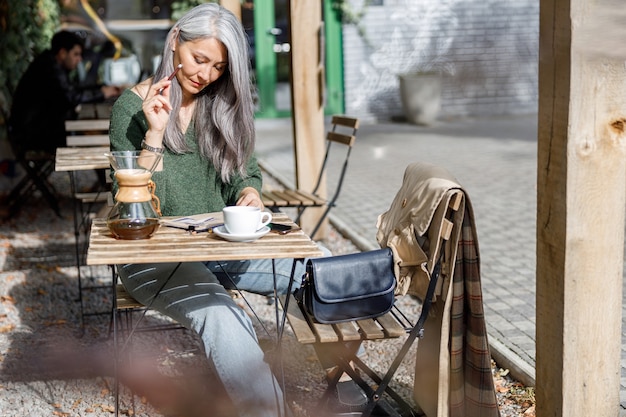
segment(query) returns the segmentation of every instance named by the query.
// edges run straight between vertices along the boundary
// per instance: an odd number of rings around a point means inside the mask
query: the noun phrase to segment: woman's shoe
[[[339,404],[351,408],[351,409],[356,408],[355,412],[363,409],[367,403],[367,396],[353,380],[347,380],[349,381],[338,382],[336,386],[336,398]]]

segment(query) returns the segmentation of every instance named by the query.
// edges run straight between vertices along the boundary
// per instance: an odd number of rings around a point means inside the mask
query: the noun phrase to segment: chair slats
[[[390,312],[384,315],[376,318],[376,319],[381,326],[384,333],[386,337],[390,338],[394,338],[399,337],[405,334],[406,330],[397,320]]]
[[[263,202],[266,207],[282,207],[287,206],[287,202],[273,191],[269,190],[262,190],[262,198]]]
[[[108,192],[101,192],[81,193],[77,193],[73,196],[77,199],[85,203],[108,202],[110,197],[111,193],[107,191]]]
[[[384,333],[374,320],[360,320],[356,322],[364,335],[364,339],[371,340],[381,339],[385,337]]]
[[[301,205],[301,200],[293,197],[287,193],[283,190],[272,190],[273,195],[281,199],[280,206],[285,207],[296,207]],[[265,207],[271,207],[269,200],[268,202],[264,201]]]
[[[345,116],[338,115],[334,115],[332,118],[332,123],[336,125],[344,126],[351,129],[358,129],[359,127],[359,119]]]
[[[315,343],[317,339],[310,326],[307,320],[300,309],[295,299],[291,295],[287,311],[287,315],[292,329],[298,341],[303,344],[308,344]],[[283,306],[285,306],[286,300],[286,296],[280,296],[279,298]]]
[[[358,330],[357,330],[352,322],[344,322],[346,323],[341,323],[334,325],[336,331],[339,335],[342,341],[356,341],[361,340],[361,336]]]
[[[122,284],[116,284],[116,308],[122,310],[138,308],[145,307],[140,303],[131,296],[130,295]]]
[[[284,193],[299,201],[299,205],[306,206],[321,206],[325,204],[325,200],[300,190],[285,190]]]
[[[461,193],[457,193],[453,195],[449,204],[449,208],[453,211],[458,211],[460,207],[463,200],[463,196]]]
[[[109,146],[110,144],[109,135],[99,135],[70,135],[66,136],[66,145],[69,147],[74,147],[97,146]]]
[[[299,196],[302,201],[308,200],[312,202],[310,205],[317,206],[322,206],[326,204],[326,200],[319,197],[311,193],[301,190],[291,190],[291,191]]]
[[[395,338],[403,335],[407,332],[404,327],[393,315],[389,313],[375,319],[362,320],[355,322],[348,322],[331,325],[314,322],[308,314],[304,313],[293,296],[290,296],[289,306],[287,313],[287,317],[290,325],[298,342],[303,344],[336,342],[345,341],[372,340],[386,338]],[[285,305],[286,297],[282,296],[280,300],[283,306]]]
[[[446,219],[444,219],[442,223],[442,228],[441,233],[444,239],[447,240],[450,238],[452,231],[453,227],[453,223]]]
[[[82,119],[80,120],[69,120],[65,121],[65,128],[66,132],[74,132],[97,131],[107,131],[108,133],[110,123],[109,119]]]
[[[66,139],[66,146],[71,147],[107,146],[110,144],[108,133],[110,123],[109,119],[82,119],[80,120],[69,120],[65,121]]]
[[[327,343],[338,342],[342,340],[338,333],[337,333],[332,325],[327,325],[314,322],[311,321],[310,324],[316,335],[317,339],[320,343]]]
[[[328,132],[327,135],[327,140],[335,142],[345,144],[343,145],[353,146],[355,139],[356,139],[354,135],[347,135],[339,133],[333,132]]]

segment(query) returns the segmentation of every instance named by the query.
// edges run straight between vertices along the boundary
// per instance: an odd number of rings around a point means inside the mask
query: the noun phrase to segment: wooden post
[[[538,416],[597,417],[619,416],[621,326],[626,162],[626,90],[624,68],[620,61],[594,60],[574,47],[580,28],[596,3],[588,0],[541,0],[540,11],[538,168],[537,246],[536,391]]]
[[[323,160],[324,149],[324,125],[323,100],[324,72],[320,45],[323,33],[321,11],[321,2],[316,0],[289,1],[290,7],[291,28],[298,28],[291,31],[291,55],[292,77],[291,81],[292,95],[292,112],[294,135],[294,146],[296,166],[296,182],[298,187],[308,190],[312,190]],[[300,222],[305,231],[310,232],[322,214],[322,209],[309,208]],[[322,227],[314,238],[321,239],[327,234],[326,227]],[[318,191],[321,196],[326,196],[325,180]]]
[[[232,12],[241,22],[241,4],[240,0],[220,0],[220,5]]]

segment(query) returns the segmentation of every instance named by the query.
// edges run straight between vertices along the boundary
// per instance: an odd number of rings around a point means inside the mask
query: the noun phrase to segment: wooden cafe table
[[[105,219],[97,218],[93,220],[87,253],[86,265],[110,265],[131,263],[179,262],[272,259],[272,265],[277,258],[294,258],[294,264],[305,258],[319,257],[324,254],[315,243],[301,229],[282,235],[272,231],[252,242],[236,242],[226,241],[211,231],[195,233],[161,224],[156,233],[148,239],[134,240],[119,240],[114,238],[107,227]],[[115,369],[117,369],[117,358],[131,339],[143,316],[134,321],[133,329],[129,329],[123,342],[118,337],[117,307],[116,303],[112,312],[114,341],[116,362]],[[279,303],[277,299],[275,303],[276,333],[276,349],[280,352],[288,305],[284,305],[282,317],[279,311]],[[273,213],[272,223],[296,226],[284,213]],[[117,300],[117,270],[113,267],[113,300]],[[216,225],[222,223],[222,213],[212,213]],[[292,266],[290,289],[294,282],[294,269]],[[278,354],[279,364],[282,374],[282,355]],[[118,391],[116,382],[116,411],[118,408]]]
[[[77,171],[108,169],[110,166],[109,160],[104,154],[110,151],[108,146],[95,146],[93,147],[69,147],[57,148],[55,158],[55,172],[64,171],[70,173],[70,184],[72,197],[76,200],[89,200],[88,193],[80,194],[76,188],[77,182],[76,175]],[[100,194],[105,195],[106,194],[103,190]]]
[[[201,232],[193,234],[185,230],[161,225],[155,234],[149,239],[133,240],[119,240],[114,238],[107,227],[105,219],[97,218],[93,220],[87,253],[87,265],[102,265],[132,263],[215,261],[294,258],[299,259],[322,256],[322,250],[301,230],[282,235],[271,231],[254,242],[235,242],[227,241],[211,232]],[[284,213],[273,213],[272,223],[295,225]],[[217,223],[221,224],[222,213],[213,213]]]
[[[57,148],[55,159],[55,171],[64,171],[71,172],[84,170],[101,169],[106,169],[110,167],[109,159],[104,154],[109,151],[109,146],[96,146],[94,147],[69,147]]]
[[[92,223],[86,261],[87,265],[109,265],[133,263],[216,261],[268,259],[294,258],[294,262],[307,258],[320,257],[323,253],[313,240],[300,229],[286,234],[281,234],[271,231],[253,242],[237,242],[227,241],[211,231],[205,232],[191,233],[183,229],[169,227],[162,224],[154,235],[148,239],[134,240],[117,240],[108,229],[104,218],[96,218]],[[284,213],[273,213],[272,223],[296,226]],[[286,307],[281,321],[278,321],[278,302],[276,302],[278,331],[277,338],[280,344],[286,316]],[[222,212],[210,214],[215,218],[215,225],[222,224]],[[114,272],[113,289],[115,290],[118,276]],[[293,286],[295,277],[291,276],[291,282]]]

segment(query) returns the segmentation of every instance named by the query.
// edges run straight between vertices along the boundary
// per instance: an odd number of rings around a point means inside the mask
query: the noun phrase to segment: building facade
[[[529,114],[537,111],[539,8],[539,0],[347,0],[354,16],[361,16],[356,23],[343,24],[343,41],[345,113],[369,120],[391,120],[403,114],[399,90],[398,75],[407,72],[437,70],[443,74],[441,118],[511,114]]]

